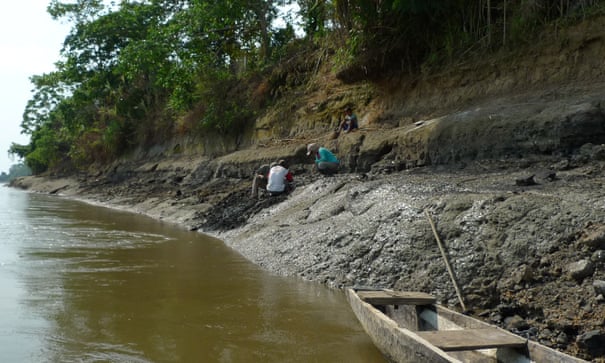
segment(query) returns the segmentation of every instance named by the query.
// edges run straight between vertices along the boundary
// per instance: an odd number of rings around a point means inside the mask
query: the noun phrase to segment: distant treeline
[[[413,73],[442,67],[455,60],[532,43],[538,33],[602,14],[604,0],[303,0],[299,1],[247,0],[159,0],[121,1],[112,6],[101,0],[52,1],[47,10],[54,19],[69,22],[72,27],[64,42],[55,72],[30,77],[36,88],[23,113],[22,130],[31,137],[28,145],[13,144],[9,151],[23,158],[35,174],[50,169],[75,169],[108,162],[138,147],[146,147],[181,134],[237,134],[251,126],[256,116],[290,90],[303,85],[321,62],[328,62],[337,76],[345,82],[370,81],[398,73]]]
[[[28,176],[32,174],[31,169],[21,162],[20,164],[15,164],[10,167],[8,175],[5,171],[0,173],[0,183],[8,182],[16,178],[24,176]]]

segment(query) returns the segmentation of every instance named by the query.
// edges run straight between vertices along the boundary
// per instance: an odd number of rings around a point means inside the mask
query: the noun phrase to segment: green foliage
[[[212,75],[206,75],[205,79],[200,83],[197,92],[198,97],[204,100],[204,107],[198,130],[203,133],[206,131],[217,131],[222,134],[227,134],[234,135],[240,133],[253,116],[253,112],[247,96],[246,89],[238,78],[227,73],[216,73]]]
[[[273,37],[272,48],[273,49],[272,56],[272,60],[278,62],[288,55],[289,50],[289,46],[299,44],[296,43],[295,32],[294,28],[291,24],[287,24],[285,28],[277,29]]]
[[[326,35],[329,25],[329,21],[333,16],[333,7],[330,1],[326,0],[299,0],[300,10],[300,15],[303,20],[303,29],[307,37],[311,39],[321,38]]]
[[[272,0],[156,0],[115,2],[110,7],[104,0],[52,0],[47,9],[53,19],[69,21],[73,27],[66,39],[55,72],[31,77],[35,90],[23,113],[22,131],[31,136],[29,145],[12,145],[10,152],[21,157],[36,173],[66,165],[85,167],[91,164],[108,162],[140,146],[145,147],[165,140],[175,134],[192,130],[199,132],[242,133],[249,125],[259,107],[304,84],[326,55],[335,54],[336,72],[341,79],[352,82],[363,79],[382,77],[391,72],[415,72],[423,68],[431,68],[473,52],[486,52],[528,41],[530,36],[549,24],[561,24],[602,11],[603,0],[531,1],[491,0],[299,0],[301,24],[287,18],[285,26],[276,29],[273,23],[277,13],[277,2]],[[306,39],[297,39],[294,32],[297,27],[305,31]]]
[[[32,140],[33,150],[28,153],[25,157],[25,164],[32,169],[33,173],[37,174],[41,173],[56,164],[60,156],[58,153],[59,149],[59,145],[56,141],[57,134],[52,128],[44,127],[36,131],[32,136]]]
[[[12,157],[16,156],[20,158],[25,158],[26,155],[31,152],[31,146],[29,145],[23,145],[17,144],[13,142],[10,147],[8,151],[9,155],[14,156]]]
[[[584,16],[603,6],[603,0],[577,0],[559,1],[543,0],[521,1],[499,0],[484,1],[468,0],[386,0],[378,2],[367,0],[339,0],[335,2],[339,26],[347,30],[346,48],[340,52],[339,76],[344,80],[353,82],[362,78],[383,76],[385,72],[400,71],[415,72],[422,66],[442,64],[462,55],[468,55],[470,51],[486,53],[501,47],[518,45],[526,43],[549,24],[566,19],[578,18],[579,12]]]

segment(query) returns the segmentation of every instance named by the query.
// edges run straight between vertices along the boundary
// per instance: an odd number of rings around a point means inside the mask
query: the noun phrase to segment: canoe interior
[[[428,294],[414,292],[376,291],[357,291],[350,289],[347,294],[353,310],[363,326],[375,343],[388,359],[395,362],[505,362],[557,362],[562,363],[583,361],[534,342],[530,342],[523,338],[507,331],[436,304],[435,298]]]
[[[401,327],[405,327],[414,332],[434,346],[444,351],[451,357],[464,362],[531,362],[525,339],[514,335],[479,321],[434,304],[430,305],[378,305],[374,307],[393,320]]]

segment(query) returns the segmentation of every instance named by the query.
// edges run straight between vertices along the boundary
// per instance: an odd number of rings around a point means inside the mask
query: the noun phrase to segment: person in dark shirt
[[[357,117],[353,112],[351,107],[347,107],[345,110],[345,116],[343,121],[340,126],[340,131],[346,133],[350,132],[354,130],[358,129],[358,121]]]
[[[267,164],[263,164],[256,170],[253,177],[251,195],[252,198],[258,198],[258,189],[266,189],[268,181],[268,177],[271,165]]]

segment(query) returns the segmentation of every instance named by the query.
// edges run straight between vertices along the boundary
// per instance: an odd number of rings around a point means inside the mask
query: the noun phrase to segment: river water
[[[343,293],[314,283],[271,275],[248,261],[216,239],[140,216],[46,195],[28,193],[0,186],[0,343],[1,362],[385,362],[350,310]]]

